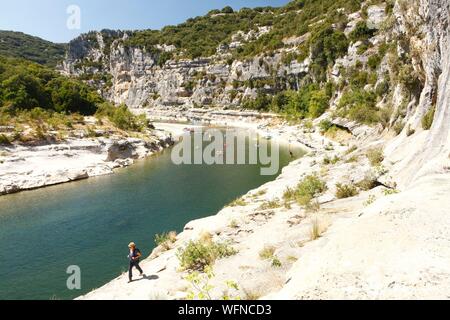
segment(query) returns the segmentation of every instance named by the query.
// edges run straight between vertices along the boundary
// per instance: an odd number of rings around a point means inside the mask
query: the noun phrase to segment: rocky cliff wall
[[[142,48],[125,46],[122,41],[128,38],[127,33],[120,33],[111,31],[102,31],[94,34],[84,35],[70,42],[66,59],[62,67],[64,73],[75,75],[97,75],[102,74],[107,76],[108,81],[101,77],[91,77],[98,79],[89,81],[92,85],[97,85],[107,98],[117,104],[125,103],[132,108],[137,108],[157,106],[178,106],[182,105],[191,106],[238,106],[243,99],[256,97],[257,89],[273,92],[279,87],[297,89],[301,78],[308,74],[310,61],[307,59],[301,62],[293,61],[288,64],[281,62],[286,51],[295,51],[298,44],[306,40],[305,36],[290,40],[286,48],[269,56],[264,55],[241,61],[237,60],[230,62],[229,48],[219,47],[216,55],[210,57],[191,60],[170,60],[161,65],[158,61],[160,53],[150,52]],[[283,83],[275,83],[259,84],[259,88],[248,85],[249,81],[267,80],[277,78]],[[160,51],[173,51],[173,46],[160,46]],[[111,42],[105,41],[105,37],[115,37],[115,41]],[[106,45],[111,47],[107,50],[103,50]]]
[[[396,169],[399,182],[405,185],[409,184],[426,175],[438,173],[448,172],[450,167],[449,159],[450,154],[450,57],[448,53],[450,49],[450,35],[449,30],[450,0],[416,0],[414,1],[397,1],[395,11],[398,23],[398,31],[405,34],[405,37],[409,39],[410,50],[414,55],[415,66],[418,68],[424,79],[424,87],[421,93],[419,102],[410,120],[410,124],[414,128],[420,129],[420,121],[431,108],[435,108],[434,120],[430,131],[425,131],[418,137],[408,137],[405,133],[390,142],[386,150],[391,157],[399,161]],[[403,159],[396,159],[396,153],[404,154]],[[404,153],[401,149],[409,151]]]
[[[114,31],[104,31],[81,36],[70,43],[66,61],[63,66],[64,72],[82,76],[88,74],[101,75],[87,81],[97,86],[107,98],[117,104],[125,103],[132,109],[144,108],[161,110],[177,107],[212,107],[227,108],[240,107],[246,98],[256,98],[258,91],[271,94],[288,89],[298,90],[306,82],[311,81],[312,56],[300,61],[293,59],[289,62],[284,58],[291,53],[298,54],[300,46],[311,36],[307,32],[304,36],[283,39],[284,48],[243,60],[231,59],[230,49],[241,46],[241,41],[257,39],[271,29],[266,27],[250,34],[240,34],[227,46],[221,45],[214,56],[192,60],[171,60],[160,63],[160,52],[175,50],[173,46],[161,45],[156,52],[125,45],[129,33]],[[336,60],[334,66],[328,70],[327,79],[335,84],[336,91],[330,102],[331,108],[325,117],[332,117],[345,89],[340,89],[341,83],[351,83],[347,71],[361,68],[369,73],[368,62],[372,55],[378,52],[384,43],[396,44],[398,57],[407,56],[409,60],[404,65],[411,64],[420,82],[419,90],[415,93],[407,92],[401,84],[391,79],[389,90],[379,101],[377,106],[380,110],[392,108],[390,112],[389,126],[380,128],[379,133],[386,129],[388,142],[385,152],[388,160],[393,165],[392,174],[400,186],[405,186],[427,173],[448,171],[450,122],[449,97],[449,34],[448,28],[449,12],[449,0],[396,0],[392,12],[386,12],[386,4],[368,5],[366,12],[360,11],[348,15],[345,34],[349,35],[359,21],[365,20],[369,26],[383,30],[372,36],[367,51],[361,50],[361,41],[351,42],[346,55]],[[390,73],[392,78],[396,78],[399,72],[386,54],[376,72],[377,83],[365,86],[364,90],[372,90],[382,82],[385,74]],[[431,108],[436,110],[431,130],[423,130],[421,121]],[[393,132],[395,124],[402,129],[397,137]]]

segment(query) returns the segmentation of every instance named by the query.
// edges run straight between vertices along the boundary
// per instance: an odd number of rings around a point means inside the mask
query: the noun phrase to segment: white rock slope
[[[87,139],[70,139],[63,143],[38,146],[23,146],[17,145],[0,147],[0,195],[78,180],[100,175],[111,174],[115,168],[131,165],[134,160],[143,158],[159,151],[171,143],[170,138],[166,136],[160,140],[156,140],[152,143],[139,139],[128,138],[122,139],[109,139],[105,138]]]

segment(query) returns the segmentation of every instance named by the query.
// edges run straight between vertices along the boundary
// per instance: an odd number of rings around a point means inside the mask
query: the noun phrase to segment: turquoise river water
[[[127,269],[127,244],[134,240],[146,257],[154,247],[154,234],[172,230],[181,231],[187,222],[217,213],[224,206],[250,190],[276,178],[276,176],[260,176],[260,165],[174,165],[171,160],[171,148],[138,163],[128,168],[120,169],[116,174],[0,197],[0,299],[71,299],[101,286]],[[81,269],[82,289],[71,291],[66,288],[66,268],[71,265],[78,265]],[[280,169],[293,160],[287,145],[280,148]],[[292,149],[295,159],[302,155],[302,150]]]

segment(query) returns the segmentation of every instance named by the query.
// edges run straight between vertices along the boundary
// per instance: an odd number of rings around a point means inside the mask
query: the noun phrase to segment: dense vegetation
[[[18,141],[24,142],[47,139],[49,131],[56,131],[60,133],[78,127],[83,130],[85,129],[83,116],[90,115],[95,115],[101,124],[106,119],[114,128],[129,131],[142,131],[150,125],[144,116],[134,116],[125,105],[116,107],[105,101],[95,90],[79,80],[63,76],[49,68],[23,59],[0,57],[0,126],[12,126],[14,131],[10,135],[1,134],[0,139],[0,144]],[[94,135],[93,128],[88,128],[87,135]]]
[[[11,113],[22,110],[30,110],[38,107],[46,110],[50,110],[65,113],[79,113],[85,115],[91,115],[95,113],[97,108],[96,105],[104,100],[91,88],[80,81],[65,77],[46,67],[21,59],[8,58],[0,57],[0,105],[3,111],[7,111]]]
[[[314,118],[318,117],[325,112],[329,105],[329,101],[331,97],[333,89],[331,84],[327,84],[322,87],[320,85],[312,83],[303,86],[297,91],[292,90],[282,91],[273,96],[262,92],[261,91],[255,99],[248,99],[243,102],[243,108],[254,109],[261,111],[271,111],[281,113],[293,118],[302,119],[309,117]]]
[[[10,31],[0,31],[0,55],[9,57],[22,58],[41,64],[49,66],[54,66],[64,58],[66,45],[62,44],[57,44],[35,37],[23,33]]]
[[[238,31],[248,32],[262,26],[271,26],[271,31],[255,41],[249,42],[245,46],[237,48],[235,54],[240,57],[247,57],[255,55],[282,47],[284,38],[292,36],[300,36],[310,32],[316,32],[325,26],[329,27],[333,23],[339,23],[342,27],[346,17],[345,12],[338,12],[337,8],[344,8],[348,14],[361,8],[362,0],[296,0],[281,8],[265,7],[251,8],[243,8],[237,12],[229,7],[219,10],[214,10],[203,16],[189,19],[185,22],[176,26],[168,26],[160,30],[148,30],[134,32],[126,41],[126,45],[144,47],[151,51],[158,44],[175,45],[178,53],[187,58],[196,58],[202,56],[209,56],[215,53],[217,48],[221,44],[228,44],[231,40],[231,36]],[[329,35],[336,40],[332,46],[327,40],[323,45],[328,49],[326,60],[333,54],[339,54],[341,48],[338,44],[337,51],[333,50],[336,43],[343,39],[341,33]],[[319,50],[322,44],[318,44],[317,49]],[[324,17],[324,21],[319,20]]]

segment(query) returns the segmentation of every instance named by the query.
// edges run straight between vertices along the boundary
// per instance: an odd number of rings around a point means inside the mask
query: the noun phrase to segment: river
[[[173,230],[180,232],[188,221],[215,214],[227,204],[251,190],[277,177],[260,175],[260,165],[174,165],[171,160],[171,148],[159,154],[138,162],[133,166],[119,170],[113,175],[90,178],[86,180],[0,197],[0,299],[71,299],[101,286],[127,269],[127,243],[135,241],[145,256],[149,255],[154,247],[154,235]],[[81,268],[82,290],[67,290],[67,267],[75,264]],[[289,153],[289,146],[280,147],[280,169],[293,159]],[[302,150],[292,149],[295,159],[302,155]]]

